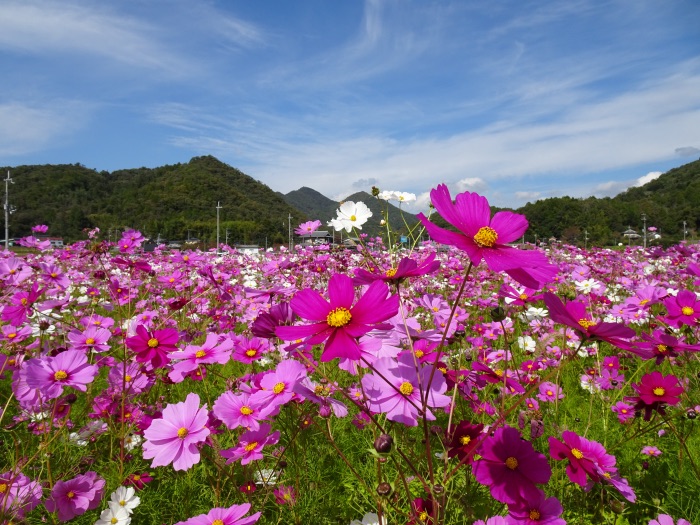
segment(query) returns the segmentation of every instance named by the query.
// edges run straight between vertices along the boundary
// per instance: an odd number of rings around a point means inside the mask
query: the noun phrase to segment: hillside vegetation
[[[14,184],[10,185],[10,205],[14,210],[10,218],[10,237],[28,236],[31,226],[41,223],[49,225],[51,234],[70,242],[84,237],[83,229],[97,227],[116,238],[118,230],[135,228],[154,238],[178,240],[196,237],[211,245],[216,238],[216,205],[220,203],[220,231],[222,243],[228,237],[228,243],[262,244],[287,243],[290,221],[292,228],[305,220],[320,219],[324,224],[334,216],[339,203],[306,186],[284,195],[211,156],[194,157],[187,163],[151,168],[128,169],[111,172],[92,170],[79,164],[10,167]],[[551,198],[529,203],[515,211],[526,215],[531,225],[525,237],[528,241],[553,238],[574,244],[609,245],[627,241],[622,233],[630,227],[641,234],[644,213],[647,226],[655,226],[662,237],[658,243],[670,244],[683,238],[683,221],[686,221],[687,238],[696,238],[700,223],[700,160],[669,171],[643,186],[629,189],[613,198]],[[345,200],[366,202],[374,214],[362,231],[374,235],[384,231],[379,222],[385,217],[387,205],[364,191],[347,196]],[[396,206],[388,204],[389,223],[401,233],[407,230]],[[403,215],[409,228],[418,221],[409,205],[404,207]]]

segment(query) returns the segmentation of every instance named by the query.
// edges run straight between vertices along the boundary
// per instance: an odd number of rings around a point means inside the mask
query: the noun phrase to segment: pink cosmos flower
[[[217,334],[213,333],[209,333],[206,338],[205,342],[201,345],[188,345],[181,351],[171,352],[169,355],[170,359],[178,361],[172,367],[172,369],[168,376],[174,383],[182,382],[187,374],[198,369],[201,365],[210,364],[225,364],[229,361],[233,345],[233,341],[227,338],[220,342]]]
[[[281,485],[276,488],[273,492],[275,498],[275,502],[280,505],[287,505],[292,506],[296,504],[297,494],[295,489],[293,486],[285,485]]]
[[[263,459],[264,456],[262,452],[263,448],[267,445],[273,445],[278,443],[281,434],[278,430],[270,434],[271,426],[266,423],[262,423],[257,430],[250,430],[241,434],[237,446],[224,450],[220,452],[221,456],[227,459],[226,463],[228,464],[240,459],[242,465],[246,465],[252,461]]]
[[[244,504],[236,505],[226,508],[213,508],[209,513],[200,515],[178,523],[175,525],[251,525],[259,519],[261,512],[258,512],[247,517],[243,517],[250,509],[251,505],[249,502]]]
[[[72,387],[85,393],[87,384],[91,383],[99,371],[97,366],[89,364],[84,352],[77,350],[65,350],[54,357],[48,356],[31,359],[26,363],[26,367],[23,371],[26,382],[29,388],[38,389],[45,398],[54,399],[62,395],[64,387]]]
[[[661,455],[662,455],[662,451],[656,447],[654,446],[644,446],[641,451],[642,454],[647,455],[653,457],[657,457]]]
[[[11,471],[0,474],[0,487],[4,487],[0,494],[0,516],[14,518],[18,518],[18,523],[28,513],[38,506],[42,498],[42,488],[39,482],[33,481],[22,473],[16,473]],[[10,518],[9,523],[14,522]]]
[[[390,283],[399,283],[409,277],[415,277],[434,273],[440,266],[440,261],[435,260],[437,254],[433,251],[423,260],[419,263],[415,260],[408,257],[402,258],[397,267],[390,268],[385,271],[380,271],[370,272],[362,268],[355,269],[355,277],[352,281],[357,285],[366,285],[378,280]]]
[[[96,326],[89,326],[83,331],[75,329],[66,334],[71,344],[71,349],[80,350],[86,353],[90,351],[101,352],[107,352],[110,348],[108,341],[112,334],[108,329]]]
[[[270,406],[276,408],[292,400],[294,396],[294,386],[302,380],[307,375],[305,366],[299,362],[292,359],[287,359],[280,362],[274,371],[265,374],[259,383],[261,389],[252,394],[249,402],[262,406]]]
[[[634,418],[635,414],[634,406],[631,405],[622,401],[615,403],[610,409],[617,415],[619,423],[625,423],[630,420]]]
[[[560,387],[552,382],[542,382],[539,387],[539,393],[537,397],[540,401],[547,402],[555,402],[556,400],[563,399],[565,396]]]
[[[631,397],[626,397],[624,401],[636,402],[635,409],[639,410],[644,409],[645,412],[644,419],[648,421],[651,417],[651,413],[655,410],[661,414],[665,414],[664,405],[677,405],[680,401],[680,396],[684,391],[677,377],[671,374],[664,376],[658,371],[654,371],[649,374],[642,376],[640,383],[630,385],[639,395]]]
[[[478,265],[483,259],[490,270],[497,272],[503,271],[516,281],[530,288],[539,289],[541,285],[551,280],[559,269],[549,263],[545,255],[538,251],[520,250],[507,245],[522,237],[528,227],[528,222],[524,216],[507,211],[500,211],[491,218],[490,207],[486,198],[475,193],[465,192],[457,195],[453,204],[450,193],[446,185],[442,184],[431,191],[431,200],[437,211],[448,223],[457,228],[458,232],[449,231],[437,226],[421,213],[417,216],[432,238],[438,242],[455,246],[465,251],[474,265]]]
[[[691,523],[684,519],[680,519],[676,522],[674,522],[674,519],[669,515],[664,514],[660,514],[657,518],[649,521],[648,525],[691,525]]]
[[[135,330],[135,335],[126,339],[125,343],[130,349],[136,353],[136,362],[151,362],[154,368],[164,367],[169,361],[168,353],[176,350],[176,345],[178,341],[178,333],[176,329],[172,328],[167,328],[160,330],[149,331],[142,325],[138,325]]]
[[[99,506],[103,495],[105,480],[99,477],[96,472],[90,471],[67,481],[57,481],[53,488],[49,497],[45,503],[46,509],[50,512],[57,512],[59,521],[67,521]]]
[[[319,228],[322,224],[320,220],[313,221],[308,221],[304,223],[299,224],[299,225],[295,230],[295,234],[299,236],[309,236]]]
[[[353,305],[355,296],[351,278],[341,274],[334,274],[330,279],[328,287],[329,301],[327,301],[316,291],[309,289],[300,290],[291,301],[291,307],[300,317],[314,322],[313,324],[294,326],[280,326],[276,328],[276,335],[284,340],[292,340],[303,339],[305,343],[313,345],[327,341],[321,356],[321,361],[329,361],[337,357],[353,359],[359,359],[361,355],[358,339],[398,313],[399,300],[397,295],[390,295],[387,285],[379,281],[373,282],[367,289],[362,297]]]
[[[34,283],[30,291],[23,291],[15,293],[10,300],[11,304],[5,305],[2,311],[2,320],[8,322],[14,326],[21,326],[26,320],[27,316],[31,314],[33,305],[45,290],[44,288],[39,289],[38,284]]]
[[[680,339],[666,333],[665,330],[657,329],[650,335],[646,333],[641,334],[643,341],[636,341],[627,349],[636,354],[646,361],[655,358],[657,366],[661,364],[665,358],[677,357],[680,352],[688,351],[695,352],[700,351],[700,344],[691,345],[684,342],[682,338]]]
[[[497,429],[493,435],[484,440],[478,452],[482,457],[473,463],[473,470],[476,480],[480,483],[489,487],[493,498],[503,503],[513,504],[523,500],[529,501],[536,500],[539,496],[540,492],[536,485],[549,482],[552,472],[545,456],[535,451],[531,443],[521,438],[521,434],[514,428],[505,426]]]
[[[163,466],[173,463],[174,470],[187,470],[201,460],[197,445],[203,442],[211,432],[206,426],[208,418],[208,411],[205,406],[200,408],[200,400],[198,395],[190,392],[184,402],[170,404],[165,407],[161,418],[154,419],[144,433],[146,440],[143,445],[143,459],[153,459],[151,467]]]
[[[436,418],[427,407],[437,408],[448,406],[452,399],[444,394],[448,386],[442,373],[436,370],[430,383],[430,377],[433,370],[431,366],[423,366],[417,371],[413,355],[403,354],[396,359],[388,358],[379,358],[373,365],[374,373],[363,376],[362,384],[370,409],[376,413],[386,413],[387,419],[411,426],[417,426],[419,417],[424,417],[430,421]],[[426,408],[423,414],[421,393],[426,400]],[[426,394],[421,392],[421,384],[423,389],[430,384],[430,389]]]
[[[215,416],[219,419],[230,429],[241,427],[251,430],[257,430],[260,426],[260,420],[264,420],[277,409],[277,405],[272,403],[260,404],[250,400],[250,394],[243,392],[239,394],[235,394],[230,391],[226,391],[219,396],[212,408]]]
[[[506,517],[508,525],[566,525],[566,521],[560,517],[563,511],[562,505],[556,497],[551,497],[547,498],[543,492],[539,489],[537,497],[527,500],[522,500],[508,505],[509,516]]]

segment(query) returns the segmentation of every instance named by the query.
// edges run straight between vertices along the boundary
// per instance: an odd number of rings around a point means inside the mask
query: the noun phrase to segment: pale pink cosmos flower
[[[153,459],[151,467],[164,466],[172,463],[175,470],[187,470],[200,460],[198,445],[203,442],[211,432],[206,426],[208,418],[208,411],[205,406],[200,408],[200,400],[198,395],[190,392],[184,402],[166,405],[161,418],[154,419],[144,433],[146,440],[143,445],[144,451],[143,455],[144,459]]]

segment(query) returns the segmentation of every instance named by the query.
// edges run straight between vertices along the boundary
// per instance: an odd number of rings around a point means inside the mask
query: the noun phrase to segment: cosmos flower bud
[[[379,453],[385,454],[390,452],[393,444],[393,439],[390,435],[386,434],[381,434],[375,439],[374,444],[374,449]]]
[[[506,313],[504,309],[500,306],[497,307],[492,309],[491,309],[490,313],[492,320],[496,322],[500,322],[506,319]]]
[[[388,496],[392,493],[392,488],[390,484],[385,482],[378,484],[376,491],[378,495],[383,496]]]

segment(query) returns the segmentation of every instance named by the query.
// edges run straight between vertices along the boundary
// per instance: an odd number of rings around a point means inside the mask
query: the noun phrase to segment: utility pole
[[[290,213],[288,216],[288,230],[289,250],[291,254],[292,246],[292,238],[291,221],[292,217]]]
[[[226,228],[225,233],[225,243],[228,247],[229,233],[229,228]]]
[[[222,207],[221,208],[220,203],[218,200],[216,210],[216,249],[215,253],[218,255],[219,254],[220,232],[220,210]]]
[[[5,249],[7,252],[9,245],[9,216],[10,212],[9,199],[9,183],[14,183],[10,177],[10,172],[8,169],[7,173],[7,177],[5,181],[6,190],[5,195],[4,209],[5,213]]]
[[[645,213],[642,213],[643,227],[644,227],[643,232],[643,245],[646,250],[647,244],[647,232],[646,225],[647,217]]]
[[[684,242],[686,240],[687,228],[687,221],[684,220],[683,223],[683,238]]]
[[[587,249],[588,233],[586,228],[584,231],[584,242],[585,240],[584,249],[588,250]]]

